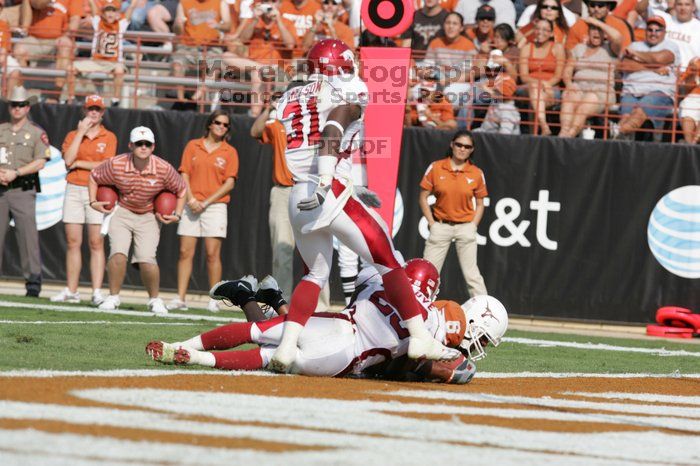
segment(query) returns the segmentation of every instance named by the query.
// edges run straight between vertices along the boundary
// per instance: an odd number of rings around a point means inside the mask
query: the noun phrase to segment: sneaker
[[[189,309],[188,308],[185,302],[180,299],[176,297],[172,299],[168,302],[166,306],[167,310],[187,311]]]
[[[179,346],[161,341],[150,341],[146,347],[146,352],[154,361],[166,364],[171,364],[182,365],[187,364],[190,360],[190,353],[185,347]]]
[[[258,283],[256,278],[251,275],[247,275],[238,280],[226,280],[216,283],[211,289],[209,293],[210,298],[217,300],[222,300],[226,303],[235,306],[241,307],[245,304],[256,299],[256,292],[258,288]]]
[[[93,291],[93,294],[91,300],[91,304],[94,306],[98,306],[104,302],[105,298],[102,293],[101,290],[97,289]]]
[[[207,306],[207,310],[211,312],[217,313],[220,312],[220,309],[217,301],[213,299],[210,298],[210,299]]]
[[[459,350],[447,347],[442,344],[433,338],[424,338],[412,337],[409,340],[408,355],[409,358],[417,360],[425,359],[434,360],[449,361],[457,359],[461,354]]]
[[[161,298],[151,298],[148,302],[148,310],[152,312],[157,315],[168,314],[168,310],[165,305]]]
[[[120,299],[118,295],[108,295],[104,300],[98,307],[98,309],[103,310],[113,310],[117,309],[120,305]]]
[[[71,293],[67,287],[62,290],[62,291],[55,295],[50,298],[51,303],[52,302],[75,303],[80,303],[80,297],[79,292]]]
[[[275,279],[268,274],[261,282],[256,294],[256,300],[261,303],[271,306],[275,311],[283,305],[287,304],[283,297],[283,293]]]

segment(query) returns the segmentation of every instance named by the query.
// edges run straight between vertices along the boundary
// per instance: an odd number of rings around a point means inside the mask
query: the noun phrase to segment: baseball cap
[[[155,140],[154,134],[150,128],[144,126],[140,126],[133,129],[130,134],[130,142],[135,143],[139,141],[146,141],[150,142],[154,144]]]
[[[118,12],[121,8],[121,1],[119,0],[102,0],[101,10],[102,9],[103,10],[107,8],[107,7],[111,7],[117,10]]]
[[[103,99],[101,96],[94,94],[96,95],[91,95],[87,97],[85,101],[84,108],[87,108],[95,106],[103,109],[106,107]]]
[[[651,16],[653,17],[649,17],[646,21],[648,27],[649,24],[655,23],[659,25],[663,28],[665,29],[666,28],[666,24],[665,19],[659,16]]]
[[[496,13],[494,8],[488,4],[484,4],[477,9],[476,14],[476,21],[484,19],[495,21],[496,17]]]
[[[502,57],[503,55],[502,51],[498,49],[496,49],[491,51],[489,55],[489,59],[486,65],[487,68],[491,68],[493,69],[502,67],[500,66],[502,65],[493,59],[496,57]]]

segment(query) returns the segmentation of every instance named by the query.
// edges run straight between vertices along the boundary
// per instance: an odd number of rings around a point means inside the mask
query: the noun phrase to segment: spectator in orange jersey
[[[71,34],[76,33],[82,12],[82,0],[22,0],[20,26],[29,35],[16,44],[14,52],[15,57],[23,67],[28,66],[29,62],[44,58],[56,56],[56,69],[68,72],[73,48],[73,41]],[[58,89],[62,89],[66,81],[65,77],[58,77],[55,82]]]
[[[680,102],[679,113],[685,142],[688,144],[696,144],[700,142],[700,58],[694,58],[689,64],[686,70],[680,79],[680,90],[681,94],[687,96]]]
[[[4,20],[0,20],[0,68],[7,77],[6,92],[6,96],[8,98],[12,90],[18,85],[21,78],[21,74],[19,68],[19,64],[15,58],[11,55],[12,45],[11,40],[12,38],[9,23],[3,19]],[[0,4],[0,14],[2,13],[4,5]]]
[[[614,0],[589,0],[585,3],[588,7],[589,17],[578,19],[568,32],[565,46],[567,51],[571,50],[580,43],[584,43],[588,38],[588,32],[589,24],[594,25],[606,32],[607,28],[602,25],[604,24],[613,28],[619,32],[619,41],[614,41],[612,37],[608,37],[610,48],[615,55],[619,55],[619,53],[632,43],[633,37],[630,26],[623,20],[611,14],[611,9],[615,7],[616,3]]]
[[[539,0],[532,16],[532,21],[519,29],[516,38],[519,47],[523,47],[528,42],[533,42],[534,38],[534,25],[537,20],[542,19],[551,20],[554,24],[554,41],[558,43],[564,43],[566,39],[569,28],[567,21],[563,13],[563,8],[561,0]]]
[[[563,45],[553,42],[554,23],[549,20],[541,19],[535,23],[535,31],[534,42],[526,44],[521,50],[519,68],[520,79],[527,87],[530,104],[535,113],[539,126],[542,135],[551,135],[551,130],[546,120],[546,108],[554,105],[559,98],[561,93],[556,87],[561,80],[566,59]]]
[[[315,15],[313,27],[309,29],[303,38],[302,47],[303,51],[308,51],[315,42],[325,39],[338,39],[345,43],[351,50],[355,48],[353,31],[345,24],[339,20],[339,16],[344,10],[341,9],[342,0],[323,0],[322,10],[318,10]]]
[[[103,310],[114,310],[120,306],[119,295],[126,272],[127,259],[133,242],[133,252],[131,263],[140,270],[141,278],[149,296],[148,309],[157,314],[164,314],[168,312],[159,294],[160,271],[156,259],[156,253],[160,237],[160,223],[167,224],[180,221],[185,203],[186,185],[174,167],[163,159],[154,155],[155,139],[153,132],[148,127],[136,127],[131,131],[129,147],[131,152],[115,156],[105,161],[92,170],[88,181],[89,205],[99,212],[112,214],[106,222],[110,243],[110,254],[107,265],[110,293],[98,307]],[[175,194],[178,198],[174,213],[170,215],[154,214],[154,200],[161,191],[168,191]],[[114,186],[119,194],[118,205],[110,211],[105,208],[107,202],[96,200],[97,190],[100,185]]]
[[[303,38],[309,30],[313,27],[316,13],[323,8],[321,4],[318,0],[283,0],[279,8],[282,17],[292,22],[295,28],[297,37]],[[303,55],[301,50],[295,55],[299,56]]]
[[[603,31],[597,27],[589,26],[589,38],[586,44],[578,44],[571,52],[563,73],[563,79],[566,89],[563,94],[560,115],[561,129],[558,137],[576,137],[584,127],[586,121],[590,116],[601,113],[608,105],[613,105],[616,100],[614,88],[614,73],[617,61],[604,44]]]
[[[95,72],[100,72],[112,75],[113,79],[113,95],[111,101],[112,106],[118,106],[120,100],[126,68],[123,63],[123,49],[122,45],[123,35],[129,24],[131,16],[135,7],[135,3],[131,3],[121,18],[120,9],[120,0],[102,0],[101,12],[93,0],[89,0],[92,11],[91,21],[94,32],[91,55],[91,59],[75,60],[73,67],[74,72],[69,76],[68,87],[69,101],[74,99],[76,73],[85,74]]]
[[[465,34],[474,44],[480,53],[488,54],[493,40],[495,21],[496,23],[496,12],[490,5],[484,4],[477,9],[476,16],[476,25],[466,29]]]
[[[483,78],[477,84],[477,98],[476,103],[481,103],[488,107],[483,123],[474,131],[489,132],[497,132],[503,134],[520,134],[520,115],[515,106],[513,99],[517,86],[515,81],[507,72],[504,63],[502,51],[496,49],[491,52],[489,60],[485,65]]]
[[[84,107],[84,117],[78,124],[77,129],[68,133],[62,146],[64,162],[69,171],[66,180],[67,182],[63,208],[63,219],[67,243],[66,264],[67,286],[50,300],[54,302],[80,302],[78,285],[82,262],[81,253],[84,225],[87,225],[90,256],[90,275],[92,287],[92,304],[97,306],[104,300],[101,290],[104,275],[105,261],[103,238],[99,231],[103,220],[103,214],[91,208],[89,204],[88,182],[91,171],[105,160],[116,155],[117,143],[116,136],[102,125],[102,120],[105,110],[104,100],[99,95],[92,95],[87,97]]]
[[[187,202],[183,216],[178,227],[178,234],[180,238],[180,254],[178,264],[178,296],[168,303],[167,308],[171,310],[187,310],[185,298],[191,275],[194,256],[198,238],[204,238],[207,268],[210,288],[220,281],[222,276],[221,253],[221,244],[227,233],[227,205],[230,200],[230,192],[234,187],[239,165],[237,151],[226,142],[230,127],[230,120],[228,114],[220,109],[208,116],[204,137],[189,141],[184,150],[179,170],[187,187]],[[207,309],[212,312],[219,312],[217,301],[210,299]]]
[[[249,42],[249,59],[255,62],[257,67],[250,71],[252,84],[251,95],[252,102],[250,112],[251,116],[257,117],[263,108],[260,70],[265,66],[275,68],[278,64],[284,66],[285,60],[291,59],[293,50],[298,41],[293,23],[281,15],[279,1],[262,0],[254,7],[254,18],[248,19],[242,22],[237,32],[239,39],[245,42]]]
[[[188,67],[199,67],[199,61],[206,56],[212,57],[219,56],[224,53],[221,43],[221,37],[230,30],[231,21],[228,5],[222,0],[180,0],[176,13],[174,32],[179,35],[180,42],[173,57],[173,73],[175,77],[184,77]],[[177,101],[185,101],[185,86],[177,86]],[[204,97],[201,90],[197,90],[190,99],[196,101]]]
[[[426,80],[421,83],[420,88],[421,95],[416,103],[406,107],[405,126],[416,126],[431,127],[439,129],[455,129],[457,125],[452,104],[445,99],[443,95],[439,90],[437,82]]]

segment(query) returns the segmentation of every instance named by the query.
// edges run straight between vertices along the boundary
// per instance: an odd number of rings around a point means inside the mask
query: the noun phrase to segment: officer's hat
[[[27,90],[22,86],[16,86],[12,91],[9,98],[5,100],[8,102],[27,102],[31,105],[37,104],[38,98],[36,95],[29,96]]]

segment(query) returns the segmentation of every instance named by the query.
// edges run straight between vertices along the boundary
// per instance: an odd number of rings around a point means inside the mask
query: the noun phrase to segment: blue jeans
[[[630,114],[636,107],[640,107],[648,117],[657,131],[663,129],[665,123],[664,118],[667,118],[673,111],[674,100],[667,95],[659,91],[655,91],[643,96],[637,97],[631,94],[622,94],[620,102],[620,114],[625,115]]]

